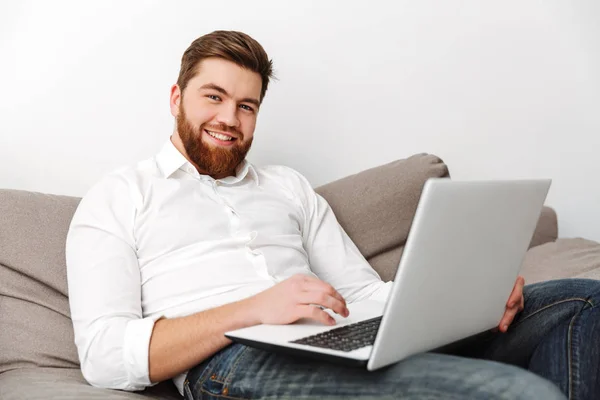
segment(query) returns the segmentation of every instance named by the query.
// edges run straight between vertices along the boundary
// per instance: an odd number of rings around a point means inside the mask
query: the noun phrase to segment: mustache
[[[210,130],[223,132],[228,133],[234,136],[234,137],[242,139],[243,135],[240,131],[233,127],[229,126],[225,124],[204,124],[206,125],[202,125],[200,130]]]

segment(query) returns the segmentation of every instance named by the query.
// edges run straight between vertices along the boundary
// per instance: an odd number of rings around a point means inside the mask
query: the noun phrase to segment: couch
[[[95,388],[87,384],[80,372],[69,312],[64,247],[69,224],[80,198],[4,189],[0,193],[0,399],[180,399],[179,394],[170,380],[142,391],[133,393]],[[330,203],[342,225],[364,255],[385,281],[392,279],[403,249],[423,185],[429,177],[449,177],[448,167],[437,156],[426,154],[419,154],[367,170],[322,186],[316,189]],[[521,271],[529,283],[542,280],[569,277],[600,278],[600,244],[580,238],[558,238],[556,214],[552,208],[544,207]]]

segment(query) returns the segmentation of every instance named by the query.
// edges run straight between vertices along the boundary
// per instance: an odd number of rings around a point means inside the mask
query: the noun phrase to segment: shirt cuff
[[[150,380],[149,373],[149,345],[155,321],[163,317],[161,316],[128,321],[125,331],[123,354],[124,360],[123,360],[127,373],[129,385],[133,390],[140,390],[153,385]]]

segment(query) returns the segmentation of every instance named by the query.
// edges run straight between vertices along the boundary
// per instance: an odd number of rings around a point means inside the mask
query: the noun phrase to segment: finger
[[[522,276],[518,276],[512,291],[507,302],[507,306],[509,307],[513,307],[519,304],[521,300],[523,291],[524,283],[524,279]]]
[[[499,325],[499,328],[501,332],[506,332],[514,319],[518,311],[518,308],[507,308],[501,321]]]
[[[316,291],[312,292],[303,292],[300,298],[300,302],[303,304],[312,304],[328,308],[332,310],[338,314],[345,317],[349,315],[348,310],[344,302],[340,301],[339,299],[328,294],[324,292],[319,292]]]
[[[341,302],[343,307],[342,309],[338,309],[337,307],[323,306],[329,308],[330,308],[340,315],[347,317],[349,313],[345,299],[331,285],[317,278],[310,276],[302,275],[303,283],[301,289],[302,291],[307,292],[312,294],[316,293],[321,297],[323,293],[327,295],[335,298]],[[317,304],[321,305],[323,304],[318,303]]]
[[[338,299],[346,305],[345,299],[330,285],[320,280],[315,281],[307,282],[303,289],[304,291],[315,292],[323,292]]]
[[[520,290],[521,286],[520,285],[521,277],[519,276],[516,281],[514,285],[508,300],[507,302],[507,306],[509,307],[513,307],[516,303],[516,302],[520,300],[520,295],[521,291]]]
[[[517,300],[514,304],[515,306],[519,308],[519,311],[522,311],[524,308],[524,297],[523,293],[525,284],[525,281],[523,277],[519,276],[518,283],[517,282],[519,296]]]
[[[321,322],[327,325],[335,325],[335,319],[326,312],[322,310],[318,307],[313,305],[298,305],[298,318],[307,318]]]

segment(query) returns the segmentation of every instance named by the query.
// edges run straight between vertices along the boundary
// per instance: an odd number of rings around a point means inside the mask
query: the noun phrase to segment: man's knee
[[[491,379],[487,388],[491,399],[553,399],[565,399],[566,397],[554,383],[538,375],[518,367],[502,364],[502,368],[499,368],[496,373],[496,377]]]

